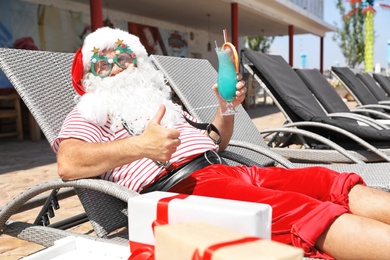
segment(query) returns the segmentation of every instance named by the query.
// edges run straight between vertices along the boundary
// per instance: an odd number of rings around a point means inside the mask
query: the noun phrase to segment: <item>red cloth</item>
[[[38,48],[35,44],[33,39],[30,37],[24,37],[17,39],[13,44],[14,48],[17,49],[35,50],[38,50]]]
[[[173,192],[230,199],[268,204],[272,206],[273,213],[272,228],[272,240],[296,246],[304,250],[306,256],[330,259],[331,257],[317,250],[314,246],[317,239],[324,231],[338,216],[349,212],[348,201],[348,193],[355,184],[365,184],[361,177],[353,173],[339,173],[323,167],[311,167],[292,169],[288,169],[273,167],[264,168],[256,167],[216,165],[211,165],[200,170],[196,171],[189,177],[172,187],[169,191]]]
[[[6,96],[4,95],[9,95],[15,92],[14,88],[12,87],[9,87],[5,88],[0,88],[0,96],[2,95]]]
[[[83,86],[82,85],[81,81],[83,77],[84,69],[82,58],[82,48],[79,48],[77,52],[75,54],[74,59],[72,65],[71,71],[72,77],[72,82],[73,86],[77,93],[81,96],[85,94],[85,91]]]

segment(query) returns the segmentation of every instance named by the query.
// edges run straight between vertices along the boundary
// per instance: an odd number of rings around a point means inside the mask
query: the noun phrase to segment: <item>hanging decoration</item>
[[[365,65],[365,72],[373,72],[374,70],[374,15],[376,11],[374,8],[374,0],[346,0],[352,4],[363,3],[363,7],[362,12],[365,16],[365,29],[364,27],[365,39],[364,59]],[[345,15],[344,20],[360,10],[357,7]],[[377,4],[382,7],[390,9],[390,5],[384,4]]]
[[[108,0],[104,3],[106,3],[106,8],[107,16],[105,20],[103,20],[103,26],[107,27],[114,28],[114,24],[112,22],[109,18],[109,14],[107,13],[109,13]]]
[[[210,14],[207,14],[208,20],[208,39],[207,48],[208,52],[211,52],[212,46],[210,40]]]

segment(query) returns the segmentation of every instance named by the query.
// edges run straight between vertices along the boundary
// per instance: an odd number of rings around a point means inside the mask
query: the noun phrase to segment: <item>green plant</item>
[[[273,42],[275,37],[257,36],[247,36],[245,39],[245,43],[248,47],[250,49],[255,51],[259,51],[263,53],[268,53]]]

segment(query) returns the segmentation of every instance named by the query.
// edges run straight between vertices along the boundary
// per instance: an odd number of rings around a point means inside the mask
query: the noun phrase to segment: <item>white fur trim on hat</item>
[[[136,54],[137,60],[148,57],[145,47],[141,43],[138,37],[120,29],[113,29],[109,27],[102,27],[91,33],[85,38],[84,43],[82,48],[82,52],[84,71],[90,70],[91,64],[91,59],[94,53],[91,51],[95,48],[98,48],[99,50],[110,49],[114,49],[118,46],[115,43],[118,39],[123,40],[123,43],[127,44],[132,51]]]

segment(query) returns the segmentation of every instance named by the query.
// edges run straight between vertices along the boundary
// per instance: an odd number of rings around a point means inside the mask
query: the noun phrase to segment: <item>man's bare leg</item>
[[[337,259],[390,259],[390,226],[390,193],[367,187],[360,185],[356,185],[351,190],[349,194],[349,204],[352,214],[345,214],[341,216],[321,235],[317,241],[316,246],[325,252],[331,255]]]
[[[316,243],[316,247],[320,249],[324,252],[339,260],[340,259],[390,259],[390,225],[384,223],[376,220],[351,214],[343,214],[335,220],[319,238]]]
[[[390,192],[385,192],[380,190],[359,185],[355,185],[351,190],[349,194],[349,203],[350,209],[353,214],[366,217],[380,221],[385,223],[390,224]]]

